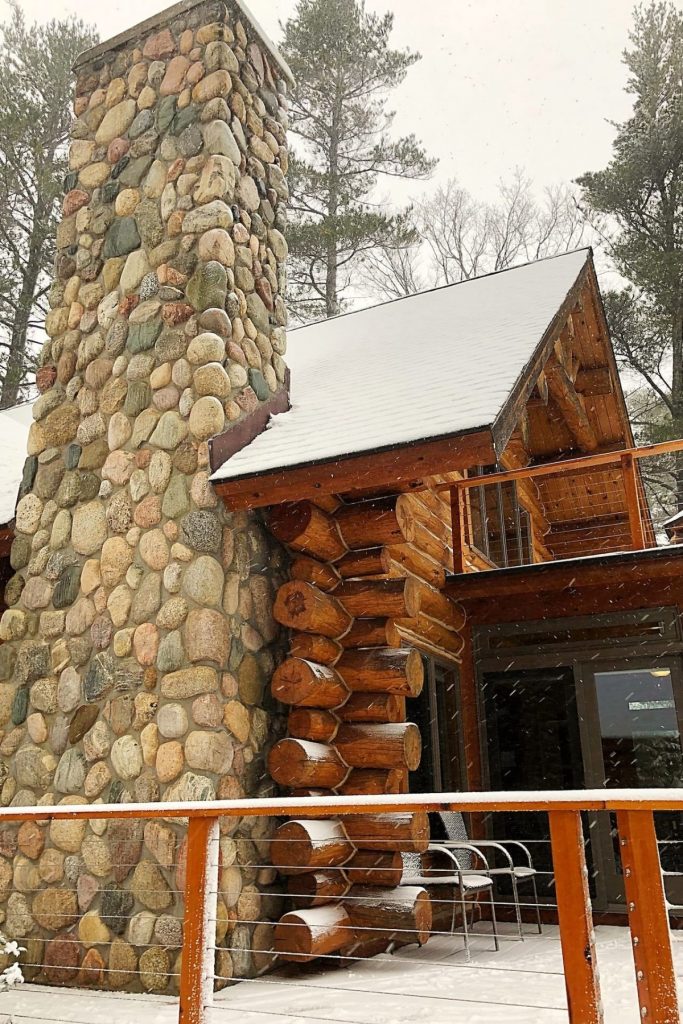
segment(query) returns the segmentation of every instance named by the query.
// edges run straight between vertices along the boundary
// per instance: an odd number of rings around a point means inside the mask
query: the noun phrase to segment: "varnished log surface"
[[[282,585],[279,589],[275,601],[273,615],[281,625],[294,629],[314,633],[318,633],[331,639],[339,639],[347,632],[352,622],[352,614],[345,610],[336,598],[323,592],[311,583],[296,581],[292,581]]]

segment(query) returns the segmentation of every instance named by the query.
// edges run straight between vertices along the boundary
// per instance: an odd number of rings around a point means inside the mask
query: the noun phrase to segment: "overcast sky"
[[[394,97],[397,131],[418,133],[430,154],[439,158],[436,180],[454,177],[484,199],[492,192],[497,181],[517,166],[525,167],[539,186],[570,180],[585,170],[601,168],[609,158],[613,129],[607,122],[624,118],[630,109],[629,97],[623,91],[625,76],[620,57],[627,40],[632,8],[631,0],[421,0],[367,0],[367,8],[381,12],[391,7],[395,15],[394,45],[419,49],[423,58]],[[169,6],[157,0],[20,0],[29,18],[44,19],[73,13],[95,22],[103,40]],[[247,0],[252,12],[275,41],[279,38],[279,21],[293,13],[296,0]]]

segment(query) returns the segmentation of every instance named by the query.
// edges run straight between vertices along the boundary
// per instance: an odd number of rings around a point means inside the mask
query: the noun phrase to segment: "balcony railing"
[[[337,797],[294,799],[241,800],[224,802],[109,805],[79,805],[0,809],[0,822],[46,822],[81,819],[187,819],[189,823],[184,905],[182,964],[180,980],[179,1021],[183,1024],[209,1024],[214,984],[215,929],[218,888],[219,819],[240,817],[346,819],[350,816],[449,810],[468,812],[541,812],[548,815],[569,1020],[574,1024],[599,1024],[603,1017],[581,817],[582,811],[608,811],[616,813],[640,1018],[654,1024],[674,1024],[680,1020],[667,910],[652,811],[683,811],[683,789],[672,790],[547,792],[543,793],[460,793],[374,797]]]
[[[597,554],[652,548],[669,543],[664,523],[677,505],[678,482],[683,475],[683,439],[645,446],[598,453],[575,458],[469,477],[450,486],[452,508],[454,567],[456,573],[545,562]]]

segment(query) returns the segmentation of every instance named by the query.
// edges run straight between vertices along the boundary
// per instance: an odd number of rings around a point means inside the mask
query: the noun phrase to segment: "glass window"
[[[408,702],[408,718],[418,724],[421,732],[423,748],[421,764],[416,772],[411,773],[411,791],[416,792],[438,792],[459,791],[463,789],[462,742],[459,703],[459,677],[456,665],[439,661],[425,654],[423,658],[425,673],[425,685],[419,698]]]

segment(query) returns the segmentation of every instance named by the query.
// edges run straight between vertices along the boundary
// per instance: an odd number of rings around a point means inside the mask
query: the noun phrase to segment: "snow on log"
[[[293,549],[313,556],[323,561],[334,561],[343,556],[347,549],[340,535],[334,518],[310,502],[304,501],[295,503],[278,505],[272,508],[268,516],[268,523],[270,530],[277,540]]]
[[[326,789],[333,789],[341,784],[348,775],[348,769],[333,746],[288,737],[279,741],[270,749],[268,756],[268,769],[272,778],[280,785],[292,788],[320,787]]]
[[[325,709],[334,709],[345,703],[349,696],[349,689],[333,667],[294,657],[289,657],[274,671],[271,683],[271,691],[274,698],[284,704]]]
[[[354,850],[339,820],[298,820],[294,819],[284,823],[276,829],[270,844],[270,855],[272,864],[282,875],[297,875],[318,869],[341,866],[353,856]]]
[[[281,958],[288,961],[305,962],[337,951],[347,944],[352,936],[353,928],[350,918],[345,908],[340,905],[332,905],[295,911],[285,914],[276,926],[274,936],[274,948]]]
[[[424,668],[420,653],[414,648],[371,648],[367,649],[346,650],[335,666],[336,671],[349,690],[355,693],[391,693],[401,696],[416,697],[421,693],[424,682]]]
[[[274,605],[274,617],[281,625],[306,632],[317,633],[332,639],[338,639],[346,633],[352,623],[352,613],[346,611],[336,598],[323,592],[313,584],[294,580],[284,584],[279,588]]]
[[[372,815],[347,815],[344,820],[344,826],[348,837],[354,845],[360,849],[386,851],[417,852],[426,852],[430,839],[428,815],[422,812],[413,813],[392,813]]]
[[[395,937],[404,941],[416,941],[421,944],[427,942],[432,926],[432,904],[426,889],[416,886],[401,886],[395,889],[387,889],[372,887],[353,887],[343,904],[353,925],[357,930],[357,939],[370,938],[381,933],[387,938]],[[360,936],[359,932],[367,933]]]
[[[341,724],[334,739],[334,745],[344,762],[354,768],[367,768],[396,769],[414,771],[419,766],[421,755],[421,739],[419,727],[411,722],[390,724]]]

